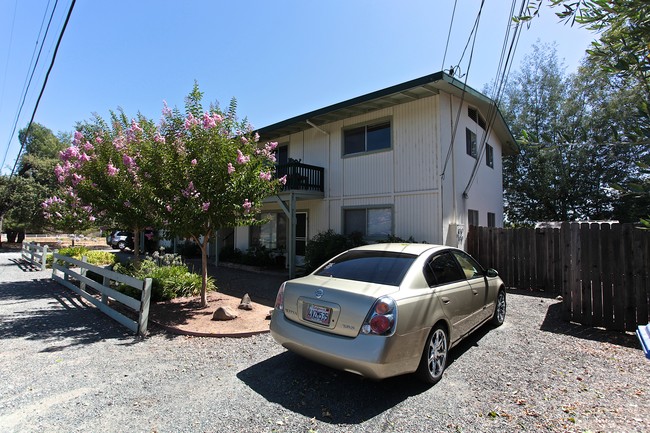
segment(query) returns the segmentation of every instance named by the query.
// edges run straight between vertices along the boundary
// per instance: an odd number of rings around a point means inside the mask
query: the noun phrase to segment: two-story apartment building
[[[293,275],[296,255],[300,261],[309,237],[329,229],[342,233],[361,232],[369,241],[383,239],[390,235],[422,241],[463,247],[468,225],[503,226],[502,155],[517,152],[515,140],[492,100],[445,73],[438,72],[285,120],[258,130],[262,141],[277,141],[278,176],[287,175],[288,182],[283,192],[266,200],[264,211],[270,222],[260,227],[243,227],[221,230],[217,238],[217,249],[229,245],[243,250],[258,243],[287,252],[289,271]]]

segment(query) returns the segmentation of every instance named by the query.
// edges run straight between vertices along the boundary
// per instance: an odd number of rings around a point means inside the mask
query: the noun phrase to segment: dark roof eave
[[[417,95],[413,95],[408,92],[418,88],[433,93],[441,89],[458,96],[462,95],[463,91],[474,101],[484,105],[482,112],[493,103],[491,99],[456,79],[443,72],[438,72],[357,97],[275,123],[257,130],[262,140],[266,141],[280,138],[288,135],[312,128],[308,121],[318,126],[345,118],[408,102],[397,98],[417,99]],[[498,108],[495,126],[495,131],[504,141],[504,154],[518,153],[518,147],[515,140]]]

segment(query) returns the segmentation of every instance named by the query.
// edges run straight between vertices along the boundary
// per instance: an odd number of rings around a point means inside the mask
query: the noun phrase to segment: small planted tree
[[[94,226],[95,218],[92,207],[83,203],[72,187],[62,187],[59,194],[48,198],[42,204],[44,218],[49,224],[49,228],[59,232],[76,234]],[[72,237],[72,245],[74,248],[76,238]]]
[[[163,225],[171,235],[193,239],[201,249],[203,287],[201,291],[201,305],[207,306],[207,245],[218,229],[240,225],[252,225],[261,223],[260,211],[264,198],[276,193],[286,178],[274,179],[274,150],[278,143],[260,143],[250,124],[245,120],[238,120],[236,116],[236,100],[232,100],[228,109],[223,112],[218,105],[211,105],[207,111],[202,108],[202,96],[197,83],[186,99],[185,112],[164,107],[159,134],[155,138],[148,161],[151,173],[155,173],[155,196],[161,201]]]

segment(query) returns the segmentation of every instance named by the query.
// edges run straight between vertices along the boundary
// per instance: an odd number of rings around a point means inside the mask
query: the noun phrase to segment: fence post
[[[49,246],[45,245],[43,247],[41,265],[41,271],[45,270],[46,268],[47,255],[48,251],[48,247]]]
[[[152,278],[145,278],[141,298],[140,309],[138,323],[138,334],[142,336],[146,335],[147,329],[148,319],[152,286]]]
[[[80,274],[85,277],[86,277],[87,272],[87,268],[83,267],[82,267],[80,271]],[[85,291],[86,287],[86,283],[82,281],[81,283],[80,281],[80,289],[83,291]],[[82,256],[81,262],[87,263],[87,256]]]

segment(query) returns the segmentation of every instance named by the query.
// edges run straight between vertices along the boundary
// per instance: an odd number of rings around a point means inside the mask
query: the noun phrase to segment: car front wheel
[[[434,328],[429,337],[425,346],[417,373],[420,378],[425,382],[431,384],[437,383],[442,377],[446,364],[449,346],[448,341],[448,336],[445,329],[439,325]]]
[[[117,245],[120,250],[124,250],[126,247],[126,243],[123,241],[119,241]]]
[[[506,295],[503,289],[498,292],[496,303],[495,311],[493,316],[491,320],[491,324],[498,327],[504,323],[506,314]]]

